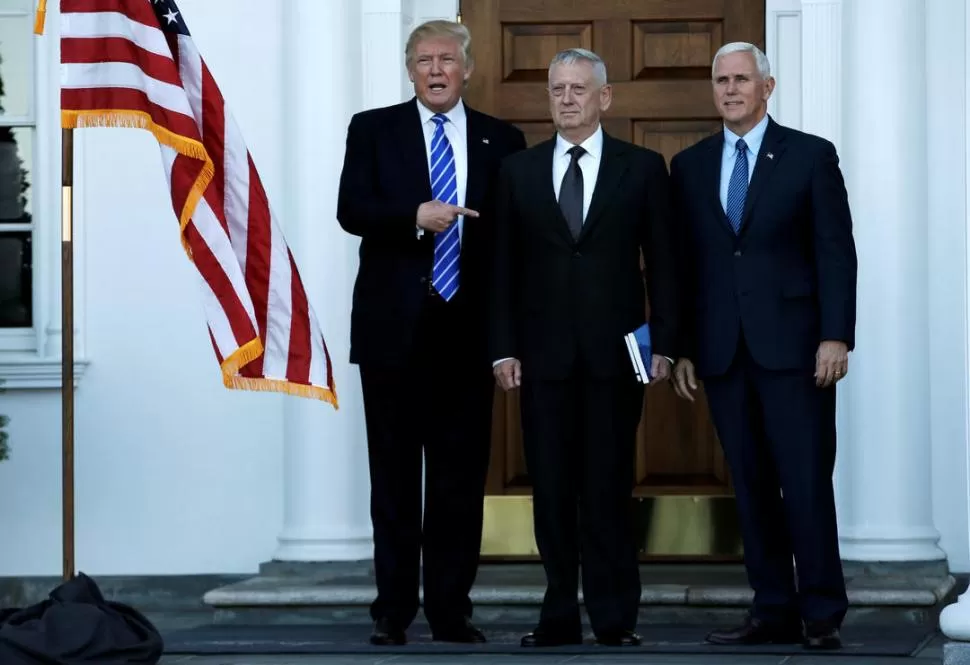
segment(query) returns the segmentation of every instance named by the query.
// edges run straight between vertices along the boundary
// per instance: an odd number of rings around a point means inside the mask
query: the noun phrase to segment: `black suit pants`
[[[754,593],[753,616],[767,622],[828,621],[839,627],[848,607],[839,549],[832,477],[836,457],[835,387],[817,388],[813,369],[781,371],[766,370],[754,362],[742,338],[734,361],[726,374],[703,380],[716,430],[728,462],[736,494],[749,581]]]
[[[412,357],[406,365],[391,367],[360,365],[368,443],[375,567],[378,595],[370,609],[373,619],[384,617],[405,629],[415,618],[419,607],[419,574],[423,555],[424,614],[433,628],[446,629],[473,615],[469,593],[476,577],[481,545],[484,491],[489,456],[494,380],[486,363],[473,364],[465,345],[468,336],[462,333],[461,301],[449,303],[430,295],[418,328]],[[422,460],[426,474],[422,512]]]
[[[639,567],[632,518],[636,433],[643,406],[644,388],[631,376],[612,379],[595,379],[578,371],[567,380],[531,380],[528,366],[524,366],[521,390],[522,421],[526,459],[533,488],[534,531],[548,583],[540,614],[539,627],[554,633],[579,634],[582,627],[577,595],[581,559],[584,600],[594,633],[600,636],[636,628],[640,595]]]

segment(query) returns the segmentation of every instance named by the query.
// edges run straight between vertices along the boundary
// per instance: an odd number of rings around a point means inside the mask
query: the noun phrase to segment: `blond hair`
[[[466,70],[471,68],[473,64],[473,57],[471,51],[471,37],[467,28],[463,24],[445,20],[432,20],[417,26],[411,33],[407,41],[405,52],[407,69],[411,69],[415,56],[415,50],[418,43],[427,39],[444,37],[452,39],[458,42],[462,55],[464,65]]]

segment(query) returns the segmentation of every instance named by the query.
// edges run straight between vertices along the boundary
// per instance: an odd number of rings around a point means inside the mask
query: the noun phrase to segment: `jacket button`
[[[582,256],[580,252],[577,251],[572,254],[573,258],[579,258]]]
[[[733,255],[736,257],[738,257],[742,256],[742,254],[741,250],[735,250]]]

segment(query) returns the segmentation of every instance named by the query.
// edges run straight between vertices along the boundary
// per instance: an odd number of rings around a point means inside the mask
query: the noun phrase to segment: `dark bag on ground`
[[[102,665],[155,664],[160,660],[163,650],[163,641],[158,631],[142,614],[125,604],[105,600],[100,590],[92,579],[82,573],[52,590],[47,600],[25,608],[0,609],[0,665],[68,665],[93,664]]]

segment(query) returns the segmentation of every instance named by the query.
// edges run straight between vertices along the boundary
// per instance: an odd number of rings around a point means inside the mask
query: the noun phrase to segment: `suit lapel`
[[[465,201],[465,207],[475,210],[479,210],[484,196],[483,188],[486,182],[485,173],[487,161],[487,145],[483,142],[489,138],[482,134],[482,129],[477,113],[466,105],[466,133],[467,175]]]
[[[593,229],[602,218],[605,210],[612,199],[615,191],[621,183],[628,167],[626,149],[623,143],[614,139],[604,132],[602,153],[595,186],[591,202],[582,229],[579,240],[580,243],[591,233]]]
[[[744,211],[742,216],[741,235],[745,234],[750,224],[753,209],[782,156],[785,150],[784,136],[779,127],[773,120],[769,119],[769,123],[766,129],[756,161],[750,184],[746,195]]]
[[[537,194],[539,206],[548,211],[548,217],[551,221],[554,228],[569,245],[574,245],[575,243],[556,196],[552,178],[553,156],[556,143],[555,134],[551,139],[537,145],[534,154],[534,163],[530,166],[534,183],[533,191]]]
[[[427,193],[422,200],[431,200],[431,187],[429,169],[427,161],[427,150],[420,117],[415,97],[403,108],[396,134],[400,137],[399,144],[403,165],[402,177],[410,179],[414,186]]]
[[[711,137],[709,145],[709,154],[706,161],[706,170],[704,188],[710,207],[718,225],[734,238],[735,234],[729,219],[725,213],[720,200],[721,174],[724,143],[724,135],[723,130]]]

